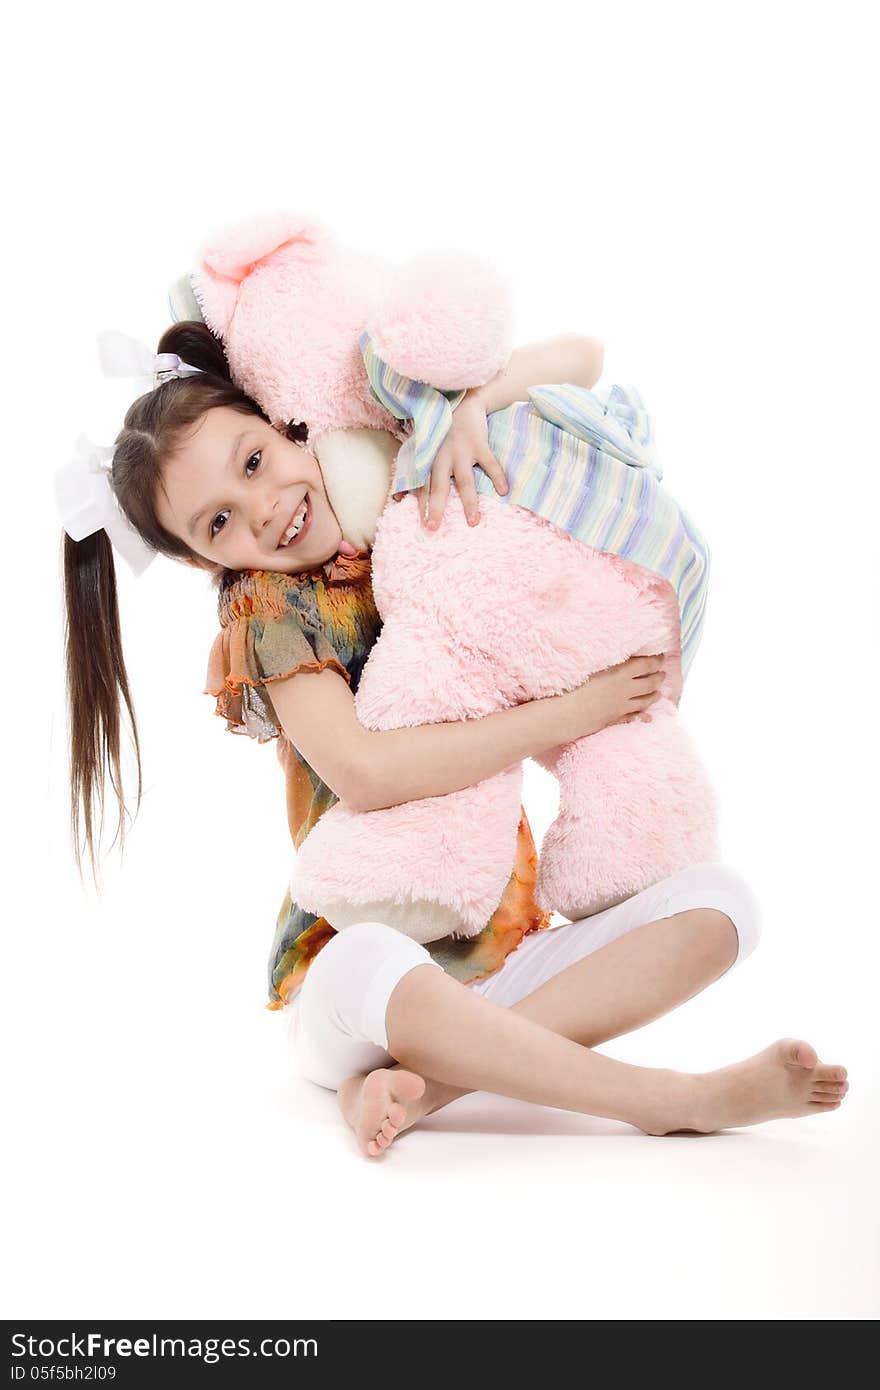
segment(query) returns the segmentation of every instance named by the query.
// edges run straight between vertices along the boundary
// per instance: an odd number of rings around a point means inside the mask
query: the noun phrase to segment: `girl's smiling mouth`
[[[279,542],[277,549],[290,548],[299,542],[308,530],[312,514],[312,507],[310,495],[307,491],[305,496],[290,520]]]

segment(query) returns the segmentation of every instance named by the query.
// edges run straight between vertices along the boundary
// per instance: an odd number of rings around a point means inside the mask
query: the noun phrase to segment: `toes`
[[[387,1149],[391,1141],[386,1136],[381,1130],[368,1138],[363,1145],[364,1151],[371,1157],[379,1156]]]
[[[809,1102],[811,1109],[818,1112],[832,1111],[840,1108],[841,1103],[838,1099],[837,1101],[813,1101]]]
[[[800,1066],[809,1069],[814,1068],[818,1062],[818,1057],[812,1046],[802,1040],[792,1039],[786,1039],[782,1045],[784,1058],[787,1064]]]
[[[846,1094],[849,1088],[848,1082],[820,1082],[813,1085],[813,1094],[816,1098],[827,1097],[841,1097]]]
[[[847,1073],[846,1068],[836,1065],[819,1064],[815,1069],[815,1073],[814,1080],[819,1082],[840,1083],[847,1081]]]
[[[380,1156],[396,1138],[407,1121],[406,1101],[421,1098],[427,1086],[424,1078],[404,1070],[377,1069],[360,1082],[360,1113],[354,1126],[362,1152],[370,1157]]]

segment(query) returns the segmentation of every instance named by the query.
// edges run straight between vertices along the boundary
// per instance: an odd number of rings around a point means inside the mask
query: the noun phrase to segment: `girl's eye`
[[[218,520],[229,513],[224,511],[217,514],[209,525],[209,532],[211,539],[214,539],[225,522],[221,522],[221,526],[217,527]],[[253,476],[253,472],[248,472],[249,466],[254,459],[261,460],[261,450],[254,451],[246,460],[244,470],[247,477]],[[256,466],[259,467],[259,461]]]

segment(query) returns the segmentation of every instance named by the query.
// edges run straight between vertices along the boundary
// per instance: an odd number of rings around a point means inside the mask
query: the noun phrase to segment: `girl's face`
[[[208,568],[221,567],[232,570],[257,569],[293,574],[320,565],[336,554],[343,535],[328,500],[317,461],[302,445],[292,442],[262,419],[223,406],[209,409],[178,451],[166,461],[156,504],[160,522],[206,561]]]

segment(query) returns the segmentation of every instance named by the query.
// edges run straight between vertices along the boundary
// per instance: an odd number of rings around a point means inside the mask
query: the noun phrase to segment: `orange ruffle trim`
[[[256,688],[289,678],[301,672],[319,672],[328,668],[335,670],[350,684],[350,675],[338,659],[332,657],[322,660],[296,662],[288,669],[265,676],[247,671],[247,649],[245,641],[249,623],[243,614],[239,619],[222,628],[216,637],[209,655],[206,685],[202,693],[216,697],[214,714],[225,719],[232,733],[246,728],[241,706],[242,687]]]

